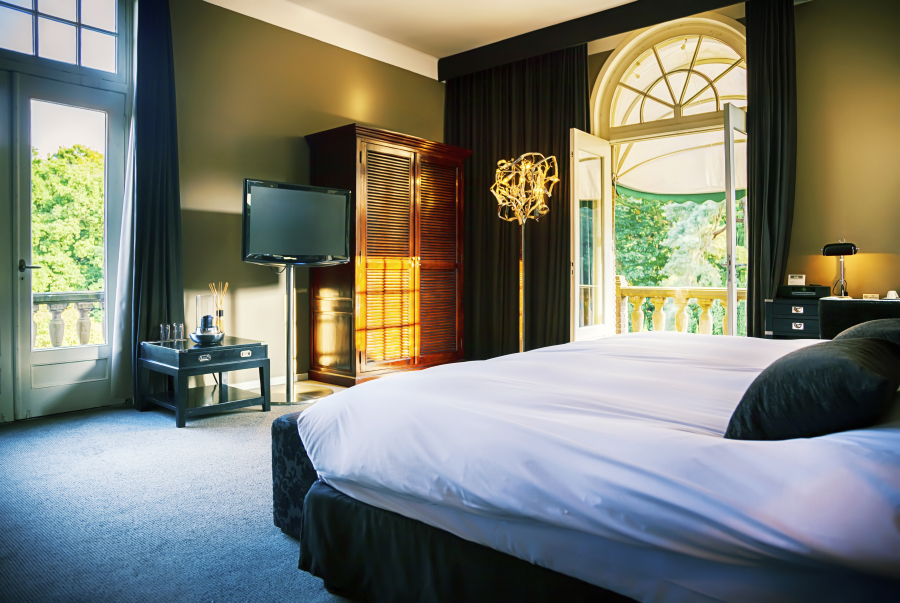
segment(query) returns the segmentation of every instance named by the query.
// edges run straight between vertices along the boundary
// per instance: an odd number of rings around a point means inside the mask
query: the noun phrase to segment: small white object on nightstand
[[[805,285],[806,275],[800,274],[792,274],[788,276],[788,285]]]

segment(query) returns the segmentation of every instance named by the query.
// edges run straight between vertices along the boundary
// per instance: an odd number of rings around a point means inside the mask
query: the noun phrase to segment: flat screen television
[[[245,262],[269,265],[284,265],[327,266],[348,263],[350,259],[350,208],[351,192],[346,190],[245,179],[244,186],[242,258]]]

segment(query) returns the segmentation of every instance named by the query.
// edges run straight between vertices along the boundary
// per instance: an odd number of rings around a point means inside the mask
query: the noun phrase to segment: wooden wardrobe
[[[349,386],[393,372],[419,369],[462,359],[463,355],[462,326],[462,260],[463,162],[471,151],[392,132],[352,124],[305,137],[311,149],[311,185],[352,190],[355,219],[351,233],[351,264],[310,270],[311,343],[310,378],[339,385]]]

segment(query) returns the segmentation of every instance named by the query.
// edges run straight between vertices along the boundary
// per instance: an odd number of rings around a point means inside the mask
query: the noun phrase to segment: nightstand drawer
[[[772,304],[775,318],[781,318],[788,317],[806,319],[810,318],[817,319],[819,314],[817,299],[814,303],[804,302],[799,303],[793,300],[783,300],[779,299]]]
[[[820,334],[818,319],[791,317],[790,318],[776,317],[773,322],[773,330],[776,335],[785,335],[814,338],[819,338]]]

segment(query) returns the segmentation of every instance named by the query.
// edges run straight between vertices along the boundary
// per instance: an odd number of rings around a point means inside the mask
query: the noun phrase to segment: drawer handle
[[[804,330],[805,328],[805,323],[795,322],[793,323],[792,324],[792,329],[795,330]]]
[[[206,362],[211,360],[211,355],[209,354],[203,354],[199,356],[199,361],[202,362]]]
[[[804,312],[804,307],[802,306],[792,306],[792,313],[797,314],[803,314]]]
[[[241,351],[240,356],[240,357],[244,358],[251,357],[252,353],[253,352],[249,350],[248,350]]]

